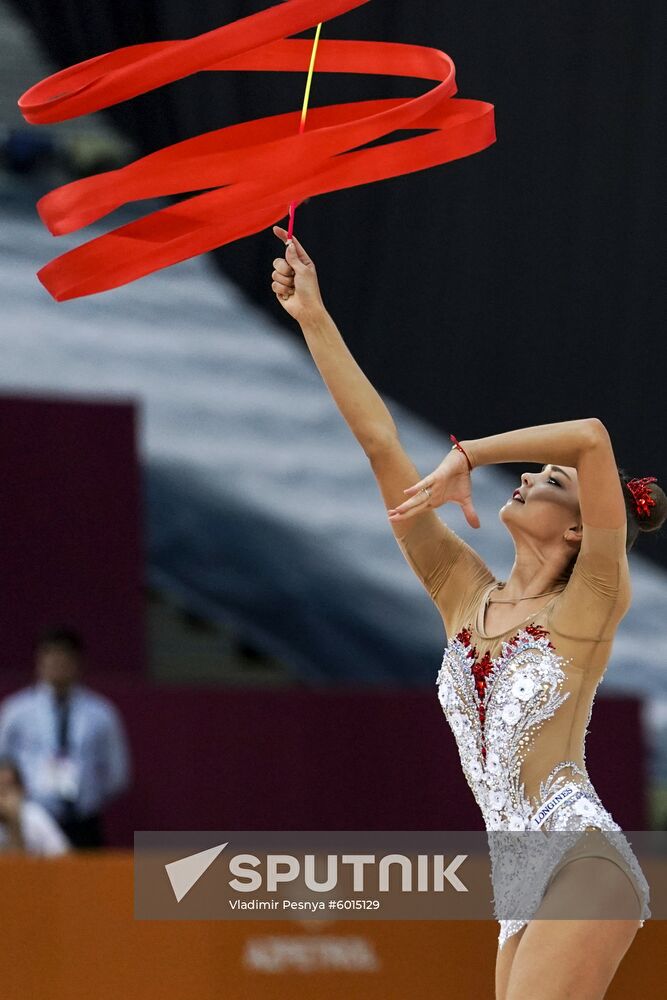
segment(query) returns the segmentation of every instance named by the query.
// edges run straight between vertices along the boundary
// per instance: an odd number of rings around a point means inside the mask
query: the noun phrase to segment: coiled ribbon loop
[[[436,85],[418,97],[384,99],[316,107],[309,111],[307,131],[298,135],[299,111],[266,117],[223,128],[174,144],[118,169],[78,180],[51,191],[36,203],[40,217],[51,233],[58,235],[82,228],[129,202],[199,190],[206,191],[104,234],[52,260],[37,273],[39,279],[55,300],[62,301],[112,289],[168,266],[262,230],[284,218],[286,205],[313,196],[424,169],[478,152],[495,142],[493,106],[483,101],[456,99],[455,66],[446,53],[422,46],[393,43],[321,40],[316,68],[322,72],[407,76],[436,81]],[[135,45],[98,56],[54,74],[27,90],[18,103],[25,120],[38,125],[65,120],[108,107],[196,72],[240,70],[306,72],[310,61],[311,41],[287,37],[364,4],[369,0],[290,0],[192,39]],[[427,134],[367,149],[356,148],[399,129],[434,130]]]

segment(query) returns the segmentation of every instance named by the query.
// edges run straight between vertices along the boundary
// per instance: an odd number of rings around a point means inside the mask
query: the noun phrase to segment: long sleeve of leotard
[[[452,622],[457,621],[459,609],[470,595],[491,582],[494,578],[484,561],[472,548],[441,520],[434,511],[405,522],[405,533],[396,540],[406,560],[417,576],[442,614],[449,633]]]
[[[580,551],[567,586],[558,601],[551,615],[551,626],[563,636],[574,639],[605,640],[612,639],[617,626],[630,606],[631,588],[626,547],[626,527],[611,529],[584,525]]]

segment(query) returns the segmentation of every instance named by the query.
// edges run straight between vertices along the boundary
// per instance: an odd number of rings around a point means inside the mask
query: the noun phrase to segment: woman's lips
[[[516,489],[512,495],[512,499],[518,501],[522,503],[526,503],[519,489]]]

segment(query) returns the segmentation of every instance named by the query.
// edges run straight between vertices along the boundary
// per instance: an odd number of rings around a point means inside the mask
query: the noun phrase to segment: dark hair
[[[41,632],[37,638],[34,648],[37,651],[46,647],[56,646],[79,658],[83,655],[85,647],[81,635],[73,628],[66,625],[51,626]]]
[[[3,755],[0,758],[0,770],[10,770],[18,787],[24,792],[24,783],[21,771],[17,762],[11,756]]]
[[[639,516],[636,511],[634,496],[626,484],[633,478],[620,468],[619,475],[621,480],[626,507],[627,521],[627,530],[626,551],[630,550],[634,544],[640,532],[651,532],[659,530],[667,518],[667,497],[656,481],[647,485],[651,498],[655,501],[655,505],[648,508],[648,516]]]

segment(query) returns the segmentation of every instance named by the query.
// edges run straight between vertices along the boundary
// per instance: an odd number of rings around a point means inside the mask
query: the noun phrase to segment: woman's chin
[[[522,522],[520,517],[521,512],[516,510],[516,502],[510,499],[499,511],[498,516],[499,520],[514,538],[515,529],[521,533],[521,529],[526,527],[526,522]]]
[[[514,501],[510,498],[500,509],[498,515],[500,521],[504,523],[509,519],[511,522],[513,519],[513,509]]]

